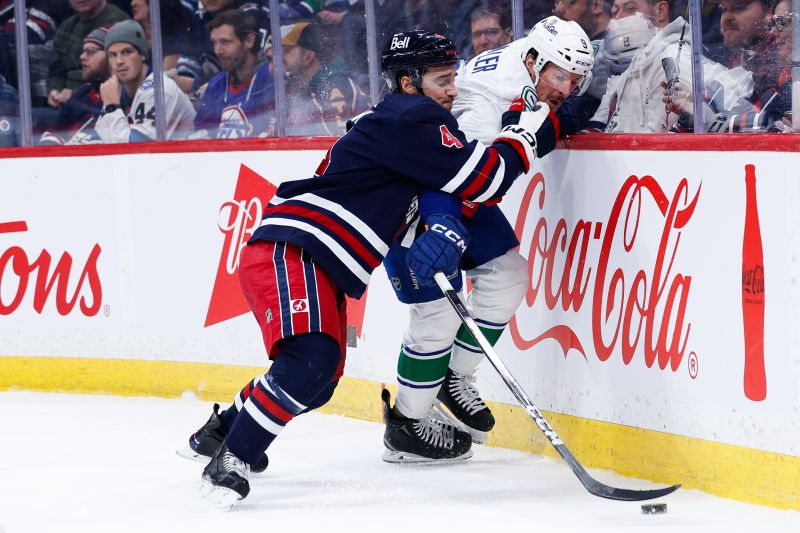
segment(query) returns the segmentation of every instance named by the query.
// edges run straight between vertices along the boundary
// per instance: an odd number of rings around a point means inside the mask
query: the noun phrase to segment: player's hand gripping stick
[[[435,286],[434,274],[440,271],[445,272],[451,277],[459,272],[459,262],[469,243],[469,237],[467,231],[461,222],[452,216],[444,215],[429,215],[426,220],[428,229],[421,236],[416,239],[409,249],[406,259],[407,265],[414,272],[419,283],[424,286]]]

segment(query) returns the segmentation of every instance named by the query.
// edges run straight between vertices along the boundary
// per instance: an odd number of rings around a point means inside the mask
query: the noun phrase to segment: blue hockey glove
[[[431,286],[435,284],[434,277],[435,273],[441,271],[450,277],[458,271],[461,257],[468,245],[469,237],[465,228],[460,221],[450,216],[440,215],[431,215],[427,217],[428,229],[416,239],[409,249],[406,259],[407,266],[415,273],[418,283],[423,286]]]

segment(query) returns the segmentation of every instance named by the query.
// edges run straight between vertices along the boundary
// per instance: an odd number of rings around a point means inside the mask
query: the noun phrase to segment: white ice
[[[598,533],[628,531],[728,532],[800,532],[800,513],[770,509],[717,498],[698,491],[682,490],[661,500],[669,505],[666,515],[641,515],[639,503],[608,501],[589,495],[563,462],[515,451],[478,446],[471,461],[449,466],[392,465],[381,462],[383,425],[336,416],[312,414],[293,420],[269,450],[270,466],[265,474],[251,479],[251,494],[232,511],[215,510],[197,495],[202,465],[179,457],[174,453],[208,417],[211,404],[194,399],[173,400],[82,395],[7,392],[0,395],[0,533],[120,533],[124,532],[219,533],[234,531],[285,532],[318,530],[326,532],[387,531],[409,532],[576,531]],[[643,489],[653,485],[602,471],[592,471],[602,482]]]

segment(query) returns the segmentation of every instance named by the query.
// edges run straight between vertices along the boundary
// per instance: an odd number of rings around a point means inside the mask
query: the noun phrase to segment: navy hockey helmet
[[[405,75],[410,77],[413,85],[421,90],[422,75],[427,68],[438,66],[455,65],[459,60],[459,52],[455,45],[446,37],[440,34],[419,30],[396,33],[386,45],[382,53],[381,60],[382,75],[386,81],[391,92],[400,92],[399,79]]]

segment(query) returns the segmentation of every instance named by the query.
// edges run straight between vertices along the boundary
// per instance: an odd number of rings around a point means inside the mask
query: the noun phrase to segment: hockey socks
[[[330,382],[336,372],[342,355],[337,342],[328,335],[320,333],[308,333],[281,340],[280,351],[268,372],[255,380],[252,390],[239,411],[225,439],[231,452],[249,464],[258,459],[291,419],[309,409],[308,405],[319,406],[317,396],[325,396],[324,401],[329,398],[335,385]]]
[[[435,399],[437,391],[445,377],[451,357],[452,345],[442,349],[429,352],[424,352],[413,350],[403,345],[398,359],[397,378],[399,388],[396,402],[398,410],[409,418],[422,418],[428,415]]]

